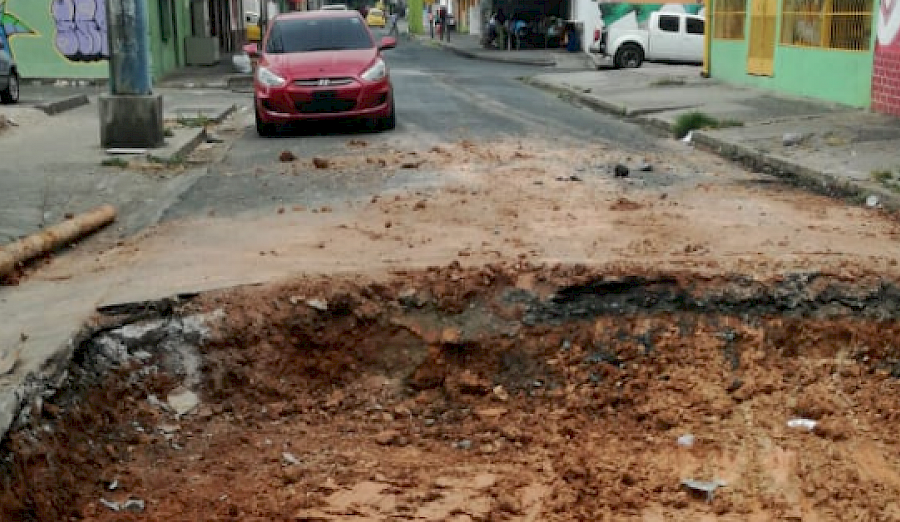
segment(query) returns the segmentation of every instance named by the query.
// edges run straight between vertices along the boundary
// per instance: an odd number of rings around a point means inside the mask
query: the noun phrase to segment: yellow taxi
[[[371,27],[379,27],[383,28],[386,27],[386,20],[384,12],[380,9],[374,8],[370,8],[367,14],[366,20],[367,24]]]

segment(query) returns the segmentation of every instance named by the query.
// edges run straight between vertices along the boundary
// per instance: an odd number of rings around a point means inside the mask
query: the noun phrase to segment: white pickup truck
[[[653,61],[701,63],[703,58],[705,21],[703,16],[676,12],[659,11],[651,13],[646,28],[632,28],[608,27],[595,31],[594,40],[589,49],[593,53],[598,53],[612,59],[613,66],[620,68],[638,68],[645,61]]]

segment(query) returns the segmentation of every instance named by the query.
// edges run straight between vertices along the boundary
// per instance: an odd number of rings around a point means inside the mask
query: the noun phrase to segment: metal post
[[[110,76],[110,92],[114,95],[152,95],[152,81],[150,67],[149,27],[147,13],[146,0],[106,0],[110,56],[109,62]]]

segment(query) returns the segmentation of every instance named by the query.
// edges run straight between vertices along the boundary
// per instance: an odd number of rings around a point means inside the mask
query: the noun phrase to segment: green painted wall
[[[710,56],[710,76],[727,82],[746,85],[831,101],[857,107],[868,108],[871,103],[871,85],[873,69],[873,51],[857,52],[775,45],[773,77],[748,75],[746,71],[748,44],[746,39],[741,41],[713,39]],[[875,30],[873,26],[870,49],[874,49]],[[779,17],[776,37],[781,34]],[[748,18],[745,34],[750,34]]]
[[[13,21],[14,29],[0,32],[0,39],[7,40],[24,78],[102,79],[108,77],[108,53],[105,26],[105,0],[5,0],[5,22]],[[189,0],[146,0],[149,20],[151,51],[151,66],[154,79],[158,78],[184,63],[182,40],[189,30]],[[178,31],[172,31],[173,25],[171,19],[165,28],[161,24],[161,14],[168,14],[167,9],[177,10]],[[163,39],[163,30],[168,31],[168,39]],[[3,27],[11,27],[6,22]]]
[[[409,0],[407,7],[406,16],[408,23],[410,33],[417,34],[421,34],[423,31],[423,20],[422,15],[424,7],[423,0]]]
[[[105,19],[105,5],[99,0],[6,0],[5,14],[14,16],[18,21],[22,32],[6,35],[23,77],[30,78],[104,78],[108,76],[108,68],[106,56],[105,31],[98,30],[99,24],[93,20],[98,14]],[[76,5],[81,15],[77,21],[71,16],[64,15],[67,11],[74,13]],[[57,23],[54,12],[62,19]]]
[[[177,68],[185,66],[183,39],[190,34],[190,0],[148,0],[151,53],[151,68],[154,80],[158,80],[167,73]]]

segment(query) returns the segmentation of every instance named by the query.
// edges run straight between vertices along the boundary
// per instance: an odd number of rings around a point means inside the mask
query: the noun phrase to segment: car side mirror
[[[379,49],[380,50],[392,49],[396,47],[397,43],[397,39],[394,37],[383,37],[380,42]]]
[[[251,58],[258,58],[260,54],[259,47],[258,43],[250,43],[243,46],[244,52]]]

